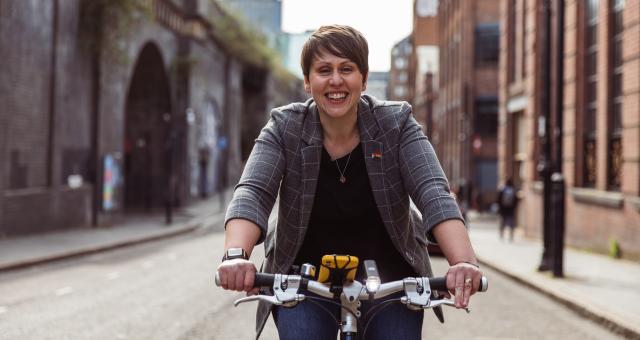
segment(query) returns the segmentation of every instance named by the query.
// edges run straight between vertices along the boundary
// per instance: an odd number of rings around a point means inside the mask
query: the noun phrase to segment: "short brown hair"
[[[362,33],[352,27],[344,25],[329,25],[327,26],[322,26],[315,31],[304,44],[301,56],[301,65],[304,76],[308,78],[313,59],[325,51],[339,57],[348,59],[356,64],[365,80],[369,71],[368,60],[368,44]]]

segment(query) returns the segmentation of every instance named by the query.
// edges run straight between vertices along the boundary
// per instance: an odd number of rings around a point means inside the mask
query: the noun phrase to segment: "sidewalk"
[[[225,206],[231,194],[230,190],[222,196],[218,194],[212,196],[208,199],[196,202],[180,210],[176,209],[173,214],[173,222],[170,226],[165,224],[165,216],[161,213],[150,215],[128,216],[123,223],[111,227],[93,228],[66,230],[26,236],[10,238],[0,240],[0,272],[8,270],[22,268],[46,262],[99,252],[117,248],[189,233],[202,228],[222,228]]]
[[[482,265],[501,272],[521,283],[545,294],[583,315],[630,339],[640,339],[640,264],[570,249],[565,249],[564,266],[565,278],[555,279],[548,273],[540,273],[536,270],[543,249],[539,241],[526,239],[516,234],[515,242],[500,241],[498,237],[498,221],[496,217],[487,215],[470,215],[470,234],[474,248]],[[172,226],[166,226],[162,215],[140,218],[129,218],[125,224],[109,228],[82,229],[0,240],[0,271],[19,268],[55,260],[102,251],[115,248],[188,233],[206,228],[222,229],[224,214],[224,204],[230,197],[230,193],[226,193],[226,199],[221,200],[219,196],[195,203],[175,214]]]
[[[640,264],[624,260],[616,260],[606,256],[593,254],[582,251],[566,248],[564,254],[564,278],[554,278],[551,273],[541,273],[537,271],[542,252],[541,241],[526,239],[517,233],[513,243],[498,240],[498,220],[496,216],[478,215],[470,218],[470,236],[477,256],[482,265],[500,272],[523,284],[541,292],[562,303],[580,314],[593,320],[630,339],[640,339]]]

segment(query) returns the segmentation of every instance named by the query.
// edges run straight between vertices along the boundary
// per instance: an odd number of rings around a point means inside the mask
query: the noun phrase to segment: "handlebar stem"
[[[361,315],[360,307],[361,303],[359,299],[361,293],[366,291],[361,283],[354,281],[343,287],[343,292],[340,296],[341,303],[344,308],[341,309],[341,330],[342,334],[355,333],[358,331],[357,326],[358,319]]]

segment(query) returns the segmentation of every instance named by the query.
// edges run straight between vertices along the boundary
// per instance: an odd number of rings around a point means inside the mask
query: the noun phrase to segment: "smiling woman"
[[[348,254],[363,260],[376,260],[383,282],[413,276],[432,276],[426,245],[426,238],[438,243],[451,266],[447,274],[447,288],[455,297],[456,308],[466,307],[479,284],[481,276],[458,206],[450,193],[448,183],[431,146],[412,114],[410,106],[405,102],[384,102],[363,94],[369,70],[367,41],[360,32],[349,26],[331,25],[318,28],[304,44],[301,59],[305,90],[313,96],[306,103],[295,103],[273,110],[269,121],[257,139],[227,210],[225,229],[225,255],[217,270],[222,288],[254,293],[255,266],[248,260],[255,245],[265,240],[266,259],[263,267],[266,273],[288,273],[306,263],[320,267],[320,259],[327,254]],[[336,339],[340,309],[301,302],[294,308],[273,307],[272,313],[281,339],[299,339],[314,335],[314,339]],[[380,308],[377,318],[367,321],[374,337],[367,339],[420,339],[424,312],[403,308]],[[262,330],[272,308],[262,302],[258,311],[257,333]],[[277,196],[279,201],[277,226],[269,226],[268,219]],[[385,301],[363,302],[363,308],[371,308]],[[410,197],[422,215],[410,208]],[[364,270],[355,279],[362,280]]]

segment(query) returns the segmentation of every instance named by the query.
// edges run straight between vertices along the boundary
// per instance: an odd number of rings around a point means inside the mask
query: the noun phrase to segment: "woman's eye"
[[[341,69],[343,73],[349,73],[353,71],[353,68],[351,67],[344,67]]]
[[[328,68],[322,68],[317,71],[321,74],[327,74],[331,73],[331,70]]]

